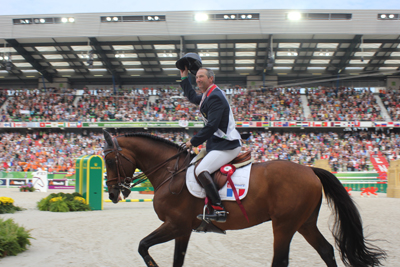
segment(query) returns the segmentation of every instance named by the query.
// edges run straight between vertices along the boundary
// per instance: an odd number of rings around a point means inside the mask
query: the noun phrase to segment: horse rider
[[[200,68],[196,74],[196,83],[203,95],[198,95],[193,88],[188,78],[188,69],[186,66],[184,70],[180,70],[181,76],[181,86],[184,90],[184,94],[190,102],[199,105],[200,112],[205,125],[201,130],[186,143],[186,147],[196,147],[206,142],[206,155],[194,171],[199,181],[205,190],[206,194],[210,201],[213,208],[213,212],[205,215],[205,219],[220,222],[226,222],[227,213],[223,205],[217,189],[210,174],[216,171],[222,166],[230,162],[240,153],[242,144],[240,134],[236,129],[236,125],[232,111],[223,91],[215,84],[215,74],[211,69],[205,68]],[[203,215],[201,214],[196,217],[203,220]]]

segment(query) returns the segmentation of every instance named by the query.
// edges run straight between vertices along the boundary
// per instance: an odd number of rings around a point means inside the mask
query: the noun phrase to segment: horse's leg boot
[[[219,222],[226,222],[227,213],[223,205],[217,189],[209,172],[205,171],[204,171],[198,175],[198,179],[202,185],[206,192],[207,197],[209,198],[211,202],[211,206],[213,207],[213,212],[210,214],[205,214],[205,219],[208,220]],[[203,220],[203,214],[201,214],[197,216],[198,219]]]

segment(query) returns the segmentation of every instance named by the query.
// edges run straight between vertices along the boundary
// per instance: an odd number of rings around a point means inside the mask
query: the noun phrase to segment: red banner
[[[371,155],[370,159],[372,164],[377,172],[379,173],[379,179],[387,179],[387,173],[389,166],[389,165],[386,159],[381,153],[382,152],[378,152],[378,155]]]

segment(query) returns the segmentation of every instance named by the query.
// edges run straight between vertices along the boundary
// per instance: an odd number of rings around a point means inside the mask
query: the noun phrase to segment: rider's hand
[[[185,66],[185,70],[180,70],[181,78],[184,77],[188,77],[188,71],[187,66]]]
[[[187,141],[185,145],[186,145],[186,148],[190,148],[192,145],[190,141],[191,140]]]

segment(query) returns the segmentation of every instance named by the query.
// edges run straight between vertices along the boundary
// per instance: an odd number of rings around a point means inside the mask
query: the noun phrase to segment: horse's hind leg
[[[318,253],[321,257],[328,267],[337,267],[337,265],[335,259],[333,246],[328,242],[320,232],[316,225],[303,225],[298,231],[307,241]]]
[[[337,267],[334,254],[334,249],[332,245],[326,240],[317,227],[317,220],[319,212],[320,205],[319,204],[308,220],[300,227],[298,231],[307,241],[318,253],[328,267]]]
[[[179,267],[183,266],[184,261],[188,244],[191,235],[191,231],[188,235],[180,237],[175,239],[175,245],[174,260],[173,267]]]
[[[166,242],[179,237],[186,236],[191,232],[190,228],[186,229],[185,227],[174,225],[168,222],[164,222],[159,228],[154,231],[149,235],[140,241],[139,248],[138,250],[140,255],[141,255],[145,262],[148,267],[156,267],[158,266],[152,257],[148,253],[149,248],[154,245]],[[174,266],[180,266],[175,264],[174,264]]]

